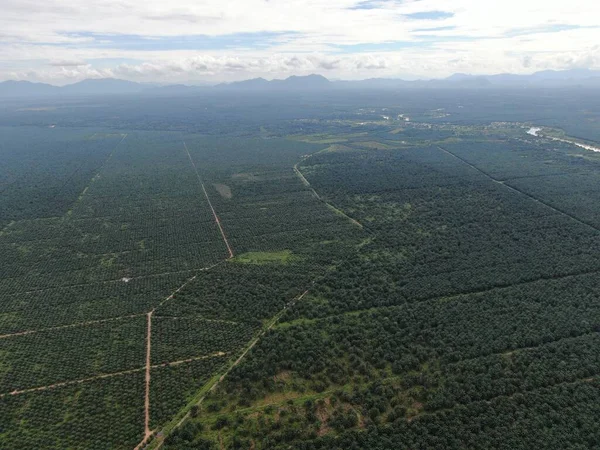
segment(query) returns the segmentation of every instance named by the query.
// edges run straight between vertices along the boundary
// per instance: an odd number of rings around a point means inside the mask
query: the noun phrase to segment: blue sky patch
[[[86,38],[91,39],[86,42],[54,44],[58,46],[85,48],[105,48],[126,50],[149,51],[194,50],[220,50],[241,48],[248,49],[262,49],[274,46],[279,42],[291,38],[298,37],[301,33],[293,32],[271,32],[237,33],[219,36],[196,35],[182,36],[146,36],[122,34],[101,34],[85,32],[81,33],[69,33],[65,35],[74,38]]]
[[[417,32],[427,32],[444,31],[453,30],[457,28],[456,26],[442,26],[438,27],[432,27],[415,29],[412,31]]]
[[[418,12],[409,14],[405,14],[404,17],[415,20],[440,20],[450,18],[454,16],[454,13],[442,11],[425,11],[423,12]]]
[[[561,24],[551,24],[537,27],[527,28],[516,28],[504,33],[504,37],[516,37],[542,33],[552,33],[572,30],[586,28],[600,28],[600,27],[596,26],[584,26]]]
[[[421,41],[389,41],[391,42],[373,43],[365,43],[345,45],[330,45],[339,53],[354,53],[395,51],[411,48],[421,48],[429,46],[432,43]]]
[[[380,9],[384,4],[385,3],[380,0],[364,0],[359,2],[353,6],[348,8],[348,9],[353,10],[363,10]]]
[[[362,0],[357,2],[351,7],[345,8],[351,10],[368,10],[381,9],[397,5],[404,3],[405,0]]]

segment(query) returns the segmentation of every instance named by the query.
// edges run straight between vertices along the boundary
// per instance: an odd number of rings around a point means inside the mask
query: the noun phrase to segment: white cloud
[[[85,66],[88,64],[83,60],[50,60],[48,64],[51,66],[58,67],[74,67]]]
[[[353,78],[360,78],[370,72],[385,70],[388,66],[388,61],[383,57],[377,57],[370,55],[350,55],[334,57],[322,54],[298,55],[275,54],[261,57],[251,56],[227,56],[199,55],[178,59],[168,59],[136,64],[118,64],[113,67],[98,69],[89,64],[80,64],[76,62],[67,61],[63,65],[59,60],[53,64],[36,69],[11,72],[14,78],[53,82],[59,84],[71,82],[87,78],[96,78],[113,77],[143,81],[176,82],[197,82],[209,80],[236,80],[259,76],[271,78],[292,74],[308,74],[318,72],[336,78],[338,72],[360,75]]]
[[[63,83],[88,77],[115,76],[138,80],[174,81],[229,80],[252,76],[280,77],[295,73],[318,72],[336,78],[355,78],[370,76],[444,76],[456,71],[476,73],[527,72],[545,68],[600,67],[597,39],[599,28],[594,28],[600,13],[600,4],[587,0],[556,2],[545,0],[506,0],[500,1],[464,0],[407,0],[403,1],[381,0],[368,9],[355,8],[362,2],[355,0],[175,0],[96,0],[92,2],[78,2],[71,0],[2,0],[2,14],[0,18],[0,78],[20,78]],[[449,12],[453,16],[437,20],[408,20],[405,15],[427,11]],[[146,40],[143,48],[130,44],[131,36],[144,36],[155,40],[155,45]],[[177,45],[169,37],[183,41],[190,37],[192,44]],[[211,36],[194,47],[194,36]]]

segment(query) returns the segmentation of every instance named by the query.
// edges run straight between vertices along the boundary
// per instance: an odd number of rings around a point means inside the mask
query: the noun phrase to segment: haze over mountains
[[[455,74],[447,78],[441,79],[407,81],[402,79],[384,78],[376,78],[354,81],[332,81],[320,75],[292,76],[285,79],[267,80],[263,78],[257,78],[231,83],[224,83],[213,86],[167,85],[147,84],[124,80],[108,78],[104,79],[88,79],[61,87],[43,83],[34,83],[26,81],[8,81],[0,82],[0,98],[39,97],[140,94],[153,95],[182,95],[210,91],[306,91],[340,89],[425,89],[429,88],[446,89],[477,89],[509,87],[514,88],[559,87],[583,87],[600,88],[600,72],[586,69],[574,69],[562,71],[543,71],[528,75],[500,74],[483,76],[464,74]]]

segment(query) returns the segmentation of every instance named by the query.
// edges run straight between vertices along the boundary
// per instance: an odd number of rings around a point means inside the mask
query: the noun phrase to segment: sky
[[[398,78],[411,79],[443,78],[454,73],[487,74],[511,72],[521,74],[550,69],[558,70],[577,68],[600,69],[600,2],[594,0],[197,0],[0,0],[0,80],[14,79],[45,82],[61,85],[86,79],[111,77],[151,83],[208,84],[259,77],[270,79],[317,73],[332,79]]]

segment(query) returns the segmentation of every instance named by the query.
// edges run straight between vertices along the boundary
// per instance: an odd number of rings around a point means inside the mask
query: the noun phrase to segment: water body
[[[537,133],[543,129],[536,127],[531,127],[527,132],[527,134],[537,137],[543,137],[548,138],[552,140],[566,143],[571,144],[589,151],[598,152],[600,153],[600,147],[597,147],[589,145],[566,139],[547,136],[542,136]]]
[[[600,148],[584,144],[583,144],[573,141],[560,138],[551,138],[552,140],[572,144],[584,149],[595,152],[600,152]]]

